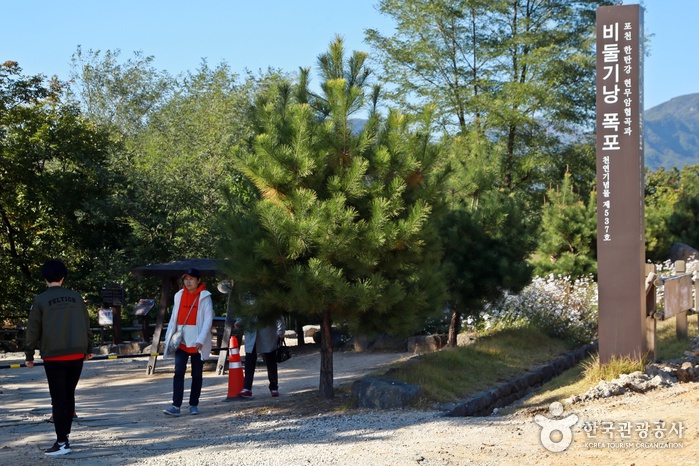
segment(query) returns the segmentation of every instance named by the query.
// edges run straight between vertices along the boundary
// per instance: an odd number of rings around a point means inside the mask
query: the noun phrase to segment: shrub
[[[485,311],[476,319],[472,320],[470,324],[487,328],[494,326],[510,327],[533,326],[540,329],[550,336],[564,339],[577,344],[591,342],[597,336],[597,286],[591,276],[578,278],[573,280],[568,277],[550,275],[546,277],[537,277],[517,295],[505,294],[501,300],[487,305]]]

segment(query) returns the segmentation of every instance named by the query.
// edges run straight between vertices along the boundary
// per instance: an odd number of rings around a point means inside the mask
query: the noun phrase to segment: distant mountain
[[[680,169],[685,166],[699,164],[699,93],[677,97],[645,111],[644,118],[644,144],[645,166],[655,171],[661,166],[667,169],[674,167]]]

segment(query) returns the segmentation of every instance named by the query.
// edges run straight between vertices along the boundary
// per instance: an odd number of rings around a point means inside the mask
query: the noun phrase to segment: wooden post
[[[654,362],[656,361],[656,332],[657,322],[655,318],[651,315],[646,318],[646,331],[647,353],[647,357],[649,361]]]
[[[640,358],[646,354],[646,301],[643,288],[645,256],[644,195],[644,159],[642,133],[643,91],[643,10],[638,4],[597,7],[596,66],[596,91],[597,219],[598,300],[599,317],[598,334],[600,362],[606,364],[614,357]]]
[[[170,277],[163,277],[162,282],[162,288],[159,309],[156,325],[153,336],[149,361],[146,372],[147,375],[152,375],[154,374],[159,352],[159,345],[161,336],[161,332],[163,328],[166,314],[167,307],[170,297],[172,286]]]
[[[305,335],[303,330],[303,326],[300,319],[296,318],[295,321],[295,329],[297,336],[297,345],[300,347],[304,345],[305,345]]]
[[[688,340],[688,330],[687,311],[685,310],[676,316],[676,338],[679,340]],[[681,260],[677,260],[675,263],[675,275],[684,274],[686,270],[685,261]]]
[[[112,325],[113,333],[113,343],[116,345],[122,343],[121,324],[121,306],[115,305],[111,307],[113,319],[113,327]]]
[[[645,268],[646,280],[645,284],[646,296],[646,334],[647,356],[649,360],[655,362],[656,354],[656,347],[655,343],[656,337],[656,329],[657,323],[654,316],[656,309],[657,302],[655,281],[657,276],[656,273],[657,269],[655,264],[646,263]]]
[[[144,342],[148,341],[149,335],[149,326],[148,322],[147,315],[141,318],[142,334],[142,338],[143,342]]]
[[[230,305],[230,293],[229,295],[226,319],[224,327],[224,331],[221,345],[226,345],[225,348],[221,346],[218,356],[217,369],[217,375],[224,375],[226,371],[230,340],[234,321],[234,317],[232,308]]]

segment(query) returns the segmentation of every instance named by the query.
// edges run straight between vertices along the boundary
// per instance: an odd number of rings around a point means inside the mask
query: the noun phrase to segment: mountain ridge
[[[646,167],[655,172],[661,166],[667,169],[674,167],[681,169],[685,166],[699,164],[699,93],[694,93],[673,98],[644,112],[644,155]]]

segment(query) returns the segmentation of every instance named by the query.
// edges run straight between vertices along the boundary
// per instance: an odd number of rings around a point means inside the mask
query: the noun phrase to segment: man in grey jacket
[[[93,343],[88,312],[84,301],[78,292],[61,287],[68,272],[65,264],[58,260],[50,260],[43,264],[41,271],[48,289],[33,300],[28,319],[25,344],[26,367],[30,368],[34,367],[34,351],[39,344],[50,392],[54,424],[57,440],[51,448],[45,450],[45,454],[51,456],[67,454],[71,452],[68,436],[71,430],[75,405],[75,390],[81,375],[84,360],[93,358]]]

